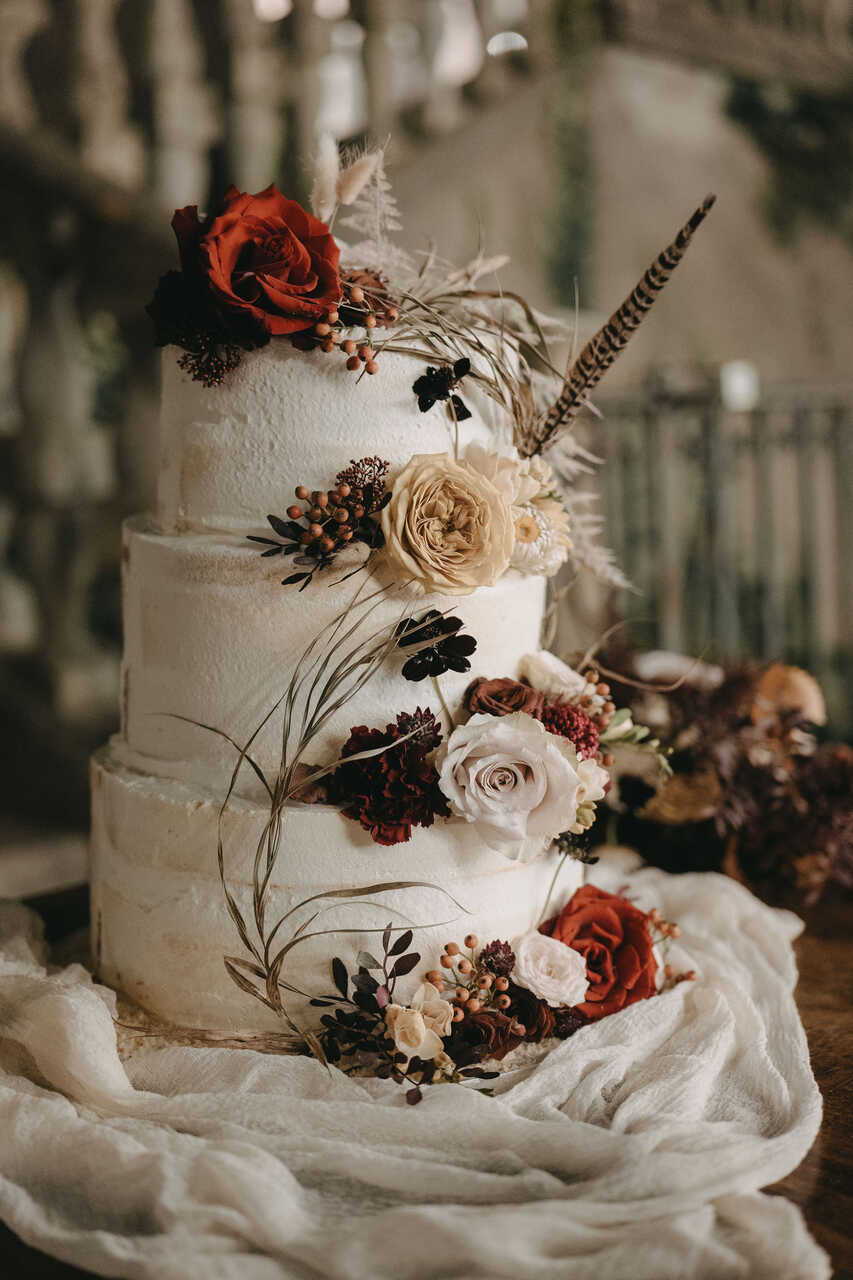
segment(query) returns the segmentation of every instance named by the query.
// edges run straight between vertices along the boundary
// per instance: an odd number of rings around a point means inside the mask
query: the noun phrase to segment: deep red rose
[[[584,955],[590,984],[586,1000],[576,1007],[590,1020],[597,1020],[637,1001],[655,995],[657,965],[646,915],[621,896],[612,894],[591,885],[585,885],[576,892],[561,913],[541,926],[539,931],[563,942]]]
[[[178,242],[183,272],[202,271],[219,306],[257,323],[270,335],[292,334],[309,328],[340,302],[341,286],[338,272],[339,250],[327,226],[271,185],[254,196],[230,187],[225,196],[220,213],[202,223],[194,205],[176,211],[172,223]]]

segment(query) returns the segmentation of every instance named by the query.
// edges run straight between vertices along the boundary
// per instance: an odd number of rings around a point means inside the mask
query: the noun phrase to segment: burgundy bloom
[[[402,714],[383,730],[364,726],[354,727],[341,753],[344,758],[381,747],[389,748],[365,759],[346,761],[335,771],[330,788],[331,799],[340,805],[345,816],[359,822],[377,844],[390,845],[410,840],[412,825],[431,826],[436,816],[448,816],[450,810],[438,784],[438,772],[428,755],[442,740],[433,714],[428,710],[418,708],[413,715]],[[419,732],[402,742],[413,729]]]
[[[507,941],[494,940],[484,947],[479,956],[479,965],[496,976],[504,976],[508,977],[514,968],[516,959],[513,949]]]
[[[580,757],[584,759],[594,758],[599,746],[599,728],[595,723],[584,711],[570,703],[559,701],[544,707],[538,717],[549,732],[569,739]]]
[[[480,676],[470,684],[464,696],[464,704],[471,714],[481,713],[496,716],[503,716],[518,712],[524,712],[539,720],[545,703],[544,694],[521,682],[507,677],[488,679]]]

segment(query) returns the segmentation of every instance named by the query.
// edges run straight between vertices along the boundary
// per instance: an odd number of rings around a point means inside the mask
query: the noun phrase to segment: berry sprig
[[[346,368],[351,371],[363,370],[371,376],[379,370],[375,350],[371,344],[370,335],[378,326],[391,327],[399,317],[399,309],[388,297],[385,278],[378,273],[357,270],[341,280],[343,296],[337,307],[331,309],[309,329],[293,336],[291,342],[301,350],[318,349],[329,354],[338,344],[347,357]],[[343,336],[346,329],[362,326],[367,332],[367,342]]]
[[[657,944],[661,944],[666,955],[668,951],[670,942],[679,938],[681,932],[679,924],[666,921],[655,907],[646,913],[653,941]],[[665,962],[663,966],[664,981],[661,990],[669,989],[685,981],[694,981],[697,976],[695,969],[677,972],[672,964]]]
[[[249,540],[267,546],[262,556],[294,556],[293,562],[300,570],[282,580],[283,585],[300,583],[300,591],[309,585],[315,572],[331,565],[338,553],[351,543],[362,543],[373,549],[383,545],[382,527],[374,517],[390,501],[391,494],[384,485],[389,464],[377,457],[352,460],[350,467],[337,475],[335,487],[328,490],[310,490],[300,483],[294,490],[298,502],[288,507],[286,520],[274,515],[267,515],[268,523],[283,541],[248,534]]]
[[[487,953],[496,945],[492,944],[477,955],[479,940],[476,934],[469,934],[464,939],[465,955],[457,942],[446,942],[440,961],[443,970],[432,970],[426,974],[426,980],[433,984],[453,1006],[453,1022],[459,1023],[469,1016],[491,1008],[511,1018],[512,997],[509,993],[510,981],[507,973],[495,973],[489,965]],[[515,1018],[511,1027],[512,1034],[524,1038],[528,1028]],[[453,993],[448,995],[448,987]]]

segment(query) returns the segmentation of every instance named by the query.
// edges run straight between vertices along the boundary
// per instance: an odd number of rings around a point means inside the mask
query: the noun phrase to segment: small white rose
[[[404,1054],[407,1060],[416,1056],[425,1061],[430,1060],[443,1050],[443,1044],[441,1038],[436,1031],[428,1027],[420,1010],[389,1003],[384,1012],[386,1028],[398,1051]]]
[[[520,662],[519,677],[544,693],[568,701],[573,701],[583,695],[587,688],[587,683],[584,677],[548,651],[542,650],[535,653],[524,655]]]
[[[478,714],[452,732],[441,767],[439,785],[456,814],[473,824],[478,835],[490,847],[513,859],[518,858],[527,837],[538,837],[543,841],[571,828],[576,819],[581,782],[577,754],[568,740],[547,732],[541,723],[522,711],[502,717]]]
[[[430,983],[423,983],[415,993],[411,1001],[411,1007],[420,1011],[427,1029],[433,1031],[442,1038],[449,1035],[453,1018],[453,1006],[439,995],[436,988]]]
[[[544,1000],[552,1007],[572,1007],[584,1001],[589,984],[584,956],[559,940],[533,931],[512,944],[516,959],[512,981],[529,990],[538,998]]]
[[[609,779],[609,773],[593,759],[585,759],[579,762],[577,769],[580,779],[580,785],[577,798],[578,806],[595,804],[599,800],[603,799],[606,793],[605,789]]]

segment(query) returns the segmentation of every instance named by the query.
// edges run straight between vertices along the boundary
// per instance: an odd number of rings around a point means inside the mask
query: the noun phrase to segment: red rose
[[[590,1020],[596,1020],[655,993],[657,964],[646,915],[621,896],[612,894],[591,885],[585,885],[576,892],[561,913],[540,927],[540,931],[557,939],[581,953],[586,960],[589,985],[586,1000],[576,1007]]]
[[[341,286],[338,272],[339,250],[327,226],[272,186],[253,196],[230,186],[218,215],[202,224],[195,205],[177,210],[172,221],[185,273],[200,269],[220,306],[258,324],[270,335],[290,334],[309,328],[340,302]]]

